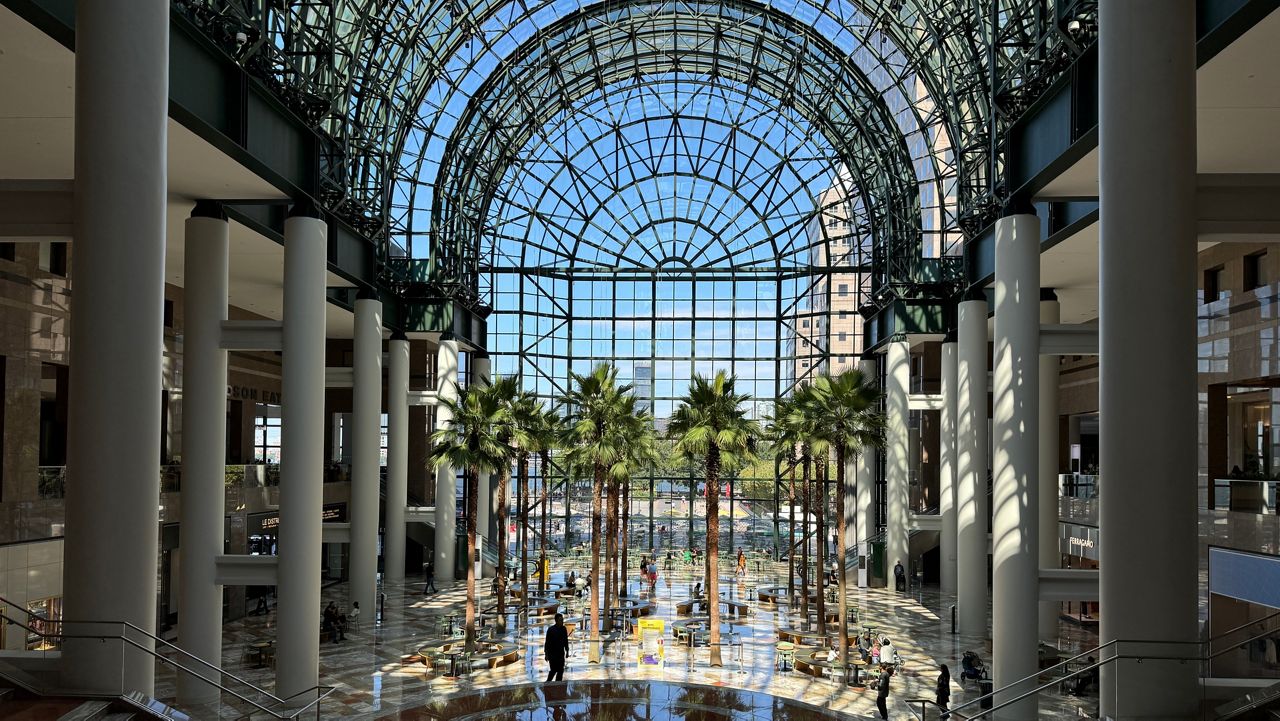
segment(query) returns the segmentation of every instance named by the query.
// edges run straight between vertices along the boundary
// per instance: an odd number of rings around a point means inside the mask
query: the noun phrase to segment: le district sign
[[[253,388],[235,385],[227,385],[227,397],[234,400],[243,400],[263,403],[277,405],[281,404],[281,394],[277,392],[264,389]]]

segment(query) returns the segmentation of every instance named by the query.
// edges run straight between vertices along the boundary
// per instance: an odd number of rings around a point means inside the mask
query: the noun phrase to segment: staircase
[[[1264,688],[1247,694],[1230,702],[1218,706],[1213,709],[1213,718],[1217,721],[1226,721],[1230,719],[1250,717],[1255,718],[1275,718],[1280,719],[1280,692],[1280,682]]]
[[[320,718],[321,704],[334,688],[330,686],[316,686],[288,699],[280,698],[128,622],[58,619],[52,621],[0,597],[0,623],[9,624],[9,630],[39,639],[41,651],[8,653],[0,657],[0,718],[33,721],[59,720],[136,719],[165,719],[169,721],[190,721],[191,716],[165,703],[124,686],[123,677],[118,688],[87,690],[65,687],[58,668],[66,642],[107,644],[120,650],[119,667],[126,663],[126,655],[142,654],[160,670],[191,676],[218,689],[222,707],[218,712],[221,718],[297,719],[304,716]],[[63,630],[69,627],[104,630],[72,633]]]
[[[187,718],[185,714],[171,715],[156,712],[134,699],[83,699],[71,697],[43,696],[27,692],[15,687],[0,687],[0,718],[10,721],[122,721],[149,719],[170,719],[176,721]]]

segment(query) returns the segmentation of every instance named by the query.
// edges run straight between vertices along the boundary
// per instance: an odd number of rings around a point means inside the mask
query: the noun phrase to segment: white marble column
[[[1038,433],[1039,367],[1040,223],[1033,213],[1019,213],[999,218],[995,231],[995,323],[993,358],[992,452],[993,491],[992,526],[993,575],[992,598],[994,679],[996,688],[1010,688],[995,699],[998,703],[1034,688],[1038,662],[1039,552]],[[996,718],[1020,721],[1035,721],[1039,699],[1034,695],[997,711]],[[1015,681],[1031,675],[1033,680],[1010,687]]]
[[[327,224],[311,208],[295,208],[285,224],[281,452],[279,508],[276,695],[288,699],[318,684],[322,528],[325,361],[327,248]],[[294,700],[305,703],[312,699],[305,694]]]
[[[1099,24],[1100,314],[1100,545],[1101,641],[1141,639],[1173,642],[1159,645],[1161,655],[1195,654],[1198,635],[1197,484],[1196,3],[1192,0],[1101,0]],[[1190,718],[1199,714],[1199,663],[1121,661],[1102,670],[1101,712],[1114,718]],[[1128,644],[1123,650],[1132,653],[1152,650]]]
[[[864,571],[857,574],[857,582],[860,587],[867,587],[870,571],[868,559],[870,548],[867,540],[878,534],[875,521],[875,500],[877,485],[876,471],[878,463],[878,451],[872,447],[863,450],[856,462],[857,493],[856,497],[855,534],[859,563],[859,567]],[[859,367],[866,378],[879,379],[878,363],[874,357],[860,359]]]
[[[435,579],[442,582],[453,581],[455,577],[456,553],[457,486],[455,469],[446,463],[436,468],[435,543],[434,559],[435,565]],[[437,357],[437,394],[440,399],[456,400],[458,396],[458,343],[450,333],[444,333],[439,342]],[[446,428],[452,413],[442,404],[436,406],[436,429]]]
[[[988,419],[988,381],[987,304],[984,299],[962,301],[958,306],[957,337],[957,607],[957,631],[964,635],[983,637],[987,636],[988,562],[988,510],[987,495]]]
[[[76,3],[74,162],[74,307],[69,320],[69,400],[64,561],[64,618],[126,620],[154,634],[159,526],[158,515],[165,244],[166,228],[169,1],[157,0],[112,3],[84,0]],[[63,680],[74,688],[117,694],[122,686],[151,695],[154,689],[154,659],[146,653],[99,641],[68,642],[63,649]],[[101,632],[68,625],[67,632]],[[145,647],[152,647],[150,639],[138,638]]]
[[[405,576],[405,547],[406,543],[405,512],[407,504],[408,439],[410,343],[405,335],[397,331],[392,334],[388,346],[387,397],[388,431],[387,485],[385,511],[384,550],[384,577],[392,581],[403,581]]]
[[[221,348],[222,323],[228,316],[228,266],[229,226],[223,209],[218,203],[200,202],[185,225],[184,260],[182,426],[182,494],[179,555],[178,645],[185,651],[216,666],[221,666],[223,589],[216,579],[216,558],[224,552],[227,352]],[[202,704],[218,700],[219,689],[185,673],[178,677],[178,699],[184,704]],[[198,668],[201,676],[211,677],[211,669]]]
[[[909,552],[908,500],[909,478],[909,430],[910,346],[906,340],[893,340],[887,345],[886,360],[886,464],[885,468],[887,501],[886,505],[887,521],[885,566],[891,588],[894,582],[893,570],[898,562],[910,573],[912,567]]]
[[[943,400],[943,409],[940,414],[939,473],[941,530],[940,539],[940,586],[944,593],[954,594],[956,590],[957,559],[956,542],[957,526],[955,481],[956,473],[957,344],[952,333],[941,346],[941,389]]]
[[[1058,543],[1059,527],[1059,413],[1058,409],[1059,377],[1059,357],[1055,355],[1041,355],[1039,359],[1039,439],[1038,462],[1039,506],[1039,564],[1041,568],[1060,568],[1061,556]],[[1055,601],[1041,601],[1039,615],[1039,639],[1055,643],[1058,636],[1060,603]],[[1057,325],[1060,321],[1060,305],[1052,291],[1047,289],[1041,293],[1040,319],[1041,325]]]
[[[362,292],[355,304],[353,351],[353,405],[351,428],[352,447],[351,488],[350,597],[353,604],[358,602],[365,617],[372,619],[377,595],[379,510],[380,504],[380,452],[382,389],[382,303],[372,295]]]

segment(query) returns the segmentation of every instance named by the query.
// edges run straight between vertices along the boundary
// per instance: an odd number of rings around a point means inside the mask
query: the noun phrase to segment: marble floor
[[[321,645],[321,682],[335,688],[321,705],[322,718],[405,719],[436,719],[444,708],[478,708],[476,699],[499,698],[481,693],[535,683],[545,678],[546,666],[541,654],[544,624],[509,627],[508,634],[522,649],[520,662],[455,678],[432,672],[416,653],[425,641],[445,635],[446,615],[462,613],[466,591],[462,582],[444,586],[439,593],[424,597],[422,580],[410,578],[404,583],[385,583],[385,618],[376,624],[368,617],[341,642]],[[689,597],[694,569],[662,571],[652,599],[656,607],[655,617],[668,621],[665,668],[638,669],[634,642],[618,642],[608,645],[602,664],[587,663],[585,642],[573,639],[565,675],[571,699],[560,705],[570,718],[585,718],[582,705],[572,699],[600,686],[576,682],[606,680],[623,683],[623,697],[633,685],[656,687],[660,683],[741,690],[800,702],[836,717],[870,718],[875,715],[875,690],[843,687],[831,680],[774,670],[778,626],[793,626],[799,619],[784,605],[777,608],[751,601],[752,615],[734,623],[742,644],[725,653],[723,668],[710,667],[707,649],[677,645],[670,637],[670,622],[678,620],[675,603]],[[907,700],[932,697],[940,663],[947,663],[957,678],[963,651],[974,650],[990,665],[990,646],[984,639],[950,634],[950,608],[955,599],[928,587],[905,596],[886,589],[851,589],[850,606],[859,610],[861,624],[873,624],[877,635],[890,636],[902,659],[902,672],[893,680],[890,718],[917,718]],[[274,670],[260,662],[250,645],[275,637],[275,608],[267,614],[247,617],[225,625],[223,667],[229,673],[270,691],[274,686]],[[1054,692],[1042,694],[1040,718],[1073,719],[1096,713],[1097,696],[1079,698]],[[726,579],[723,589],[728,598],[746,600],[754,587],[786,583],[786,564],[769,565],[741,580]],[[499,718],[524,719],[560,718],[538,710],[553,707],[530,686],[518,706]],[[1095,631],[1065,622],[1060,624],[1059,648],[1073,652],[1096,646]],[[245,704],[225,694],[219,707],[190,709],[193,718],[236,718],[246,710]],[[174,680],[170,668],[157,667],[157,697],[172,698]],[[978,696],[976,684],[953,684],[952,707]],[[322,601],[347,605],[345,583],[325,589]],[[637,711],[617,718],[666,719],[672,712]],[[758,697],[748,695],[743,703],[755,710]],[[553,582],[571,568],[553,568]],[[579,613],[583,602],[576,602],[566,615]],[[799,713],[776,718],[816,718]],[[759,714],[726,718],[774,718]],[[676,691],[663,691],[668,702]],[[642,595],[633,580],[632,592]],[[490,581],[481,584],[487,595]]]

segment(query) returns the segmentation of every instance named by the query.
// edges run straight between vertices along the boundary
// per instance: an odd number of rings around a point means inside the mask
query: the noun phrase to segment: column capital
[[[1000,219],[1008,218],[1019,215],[1028,215],[1035,216],[1037,215],[1035,207],[1028,199],[1018,196],[1013,196],[1006,200],[1001,209]]]
[[[192,218],[208,218],[220,220],[224,222],[228,220],[224,205],[221,201],[206,199],[201,199],[196,201],[190,216]]]
[[[409,340],[406,334],[402,331],[398,330],[394,330],[391,334],[389,340],[392,341],[401,341],[408,342]]]
[[[323,220],[323,215],[321,211],[311,199],[303,199],[294,202],[290,207],[288,213],[289,218],[302,217]]]

